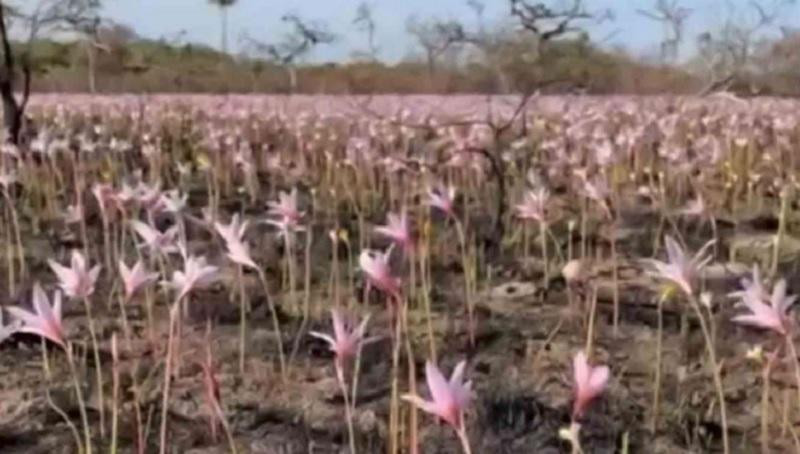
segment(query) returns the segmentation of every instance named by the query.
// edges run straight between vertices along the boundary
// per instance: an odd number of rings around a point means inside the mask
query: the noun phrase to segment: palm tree
[[[218,6],[220,10],[221,22],[221,48],[222,52],[227,53],[228,51],[228,35],[227,12],[228,8],[234,5],[237,0],[209,0],[209,2],[213,4]]]

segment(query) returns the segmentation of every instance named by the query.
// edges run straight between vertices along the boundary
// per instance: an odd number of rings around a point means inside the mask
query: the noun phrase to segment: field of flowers
[[[793,292],[800,291],[800,205],[797,199],[800,139],[800,101],[712,96],[704,98],[460,97],[60,96],[34,96],[22,143],[0,147],[0,453],[570,453],[790,452],[800,450],[800,366]]]

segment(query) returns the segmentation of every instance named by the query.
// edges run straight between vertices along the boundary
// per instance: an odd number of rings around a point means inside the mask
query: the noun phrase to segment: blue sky
[[[229,11],[229,46],[232,51],[238,50],[240,36],[245,33],[267,42],[277,40],[287,29],[279,17],[288,12],[296,13],[308,19],[324,22],[339,36],[335,44],[319,48],[308,58],[317,61],[346,60],[354,51],[365,47],[365,37],[351,24],[361,0],[240,0]],[[217,8],[204,0],[105,0],[105,16],[131,26],[141,35],[152,38],[178,36],[181,32],[185,41],[198,42],[218,47],[220,43],[220,19]],[[372,7],[377,25],[377,41],[382,59],[395,61],[415,52],[414,40],[406,33],[406,21],[409,16],[451,18],[470,24],[475,23],[474,14],[466,5],[466,0],[367,0]],[[636,13],[636,8],[650,8],[655,0],[585,0],[588,7],[594,10],[611,9],[615,15],[614,21],[591,27],[590,31],[595,39],[606,39],[607,45],[621,45],[637,55],[657,55],[659,42],[663,35],[662,26]],[[723,22],[731,9],[738,20],[752,20],[754,16],[747,6],[750,0],[683,0],[679,3],[692,9],[693,13],[687,23],[686,42],[681,54],[688,55],[692,49],[691,43],[700,32],[717,27]],[[486,7],[485,15],[487,23],[501,24],[507,13],[507,0],[482,0]],[[784,9],[780,24],[800,27],[800,6],[794,5]],[[761,0],[765,5],[779,0]]]

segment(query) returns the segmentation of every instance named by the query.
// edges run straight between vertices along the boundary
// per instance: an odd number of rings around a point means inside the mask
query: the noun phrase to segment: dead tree
[[[688,19],[692,11],[679,5],[678,0],[656,0],[655,4],[651,10],[637,9],[637,13],[643,16],[660,23],[665,27],[665,34],[660,46],[661,61],[666,62],[670,62],[674,63],[677,60],[680,46],[683,40],[686,20]]]
[[[234,6],[237,0],[208,0],[211,4],[215,5],[219,8],[221,23],[220,48],[223,53],[227,54],[228,50],[228,9]]]
[[[60,31],[78,24],[84,24],[97,18],[100,5],[99,0],[41,0],[30,10],[13,6],[7,1],[0,1],[0,43],[3,55],[0,70],[0,96],[3,106],[3,123],[6,133],[6,140],[18,145],[20,138],[20,133],[23,127],[24,113],[30,96],[32,67],[31,56],[31,48],[38,36],[47,32]],[[11,20],[18,22],[27,33],[26,40],[20,45],[20,49],[16,54],[11,45],[9,27]],[[22,86],[18,86],[20,74],[22,78]],[[21,94],[18,99],[15,93],[21,89]],[[27,8],[30,3],[24,3]]]
[[[372,8],[367,2],[362,2],[358,7],[356,11],[356,16],[352,22],[356,26],[358,30],[366,34],[367,42],[367,48],[366,52],[358,54],[365,54],[369,60],[375,60],[379,50],[375,42],[376,23],[373,15]]]
[[[572,0],[566,4],[558,6],[551,5],[547,2],[532,2],[528,0],[509,0],[510,13],[524,30],[528,32],[535,38],[537,47],[540,51],[541,47],[553,40],[576,33],[582,33],[586,24],[593,22],[601,22],[613,18],[612,10],[592,11],[586,8],[583,0]]]
[[[324,24],[307,22],[296,14],[287,14],[280,19],[291,25],[292,29],[281,41],[275,44],[269,44],[261,42],[247,35],[243,35],[243,40],[252,51],[265,56],[275,63],[286,69],[289,81],[289,92],[294,93],[297,88],[297,77],[296,64],[298,60],[317,46],[331,43],[336,40],[336,35],[330,32]]]
[[[423,50],[425,54],[425,60],[430,83],[432,84],[435,76],[437,60],[446,52],[461,41],[464,33],[463,28],[460,23],[453,21],[442,21],[435,19],[422,20],[415,16],[410,16],[407,21],[406,26],[408,33],[412,35]]]
[[[759,37],[771,28],[775,26],[787,7],[794,3],[794,0],[775,0],[769,3],[752,0],[747,5],[748,17],[737,16],[734,5],[728,1],[728,17],[720,29],[713,31],[708,31],[699,35],[697,40],[698,54],[704,65],[704,71],[706,75],[706,84],[699,94],[703,95],[726,89],[739,78],[745,77],[754,70],[751,63],[759,41]]]

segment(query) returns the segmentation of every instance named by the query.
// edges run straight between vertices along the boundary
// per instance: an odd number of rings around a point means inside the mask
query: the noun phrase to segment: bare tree
[[[297,75],[296,66],[297,60],[305,55],[318,45],[330,44],[336,40],[336,35],[330,32],[324,24],[308,22],[295,14],[287,14],[280,19],[291,25],[292,29],[280,42],[273,44],[264,43],[247,35],[243,35],[243,40],[251,50],[258,54],[264,55],[286,69],[289,80],[289,92],[294,93],[297,88]]]
[[[237,0],[209,0],[209,2],[219,7],[220,12],[221,24],[221,50],[224,54],[228,52],[228,9],[234,5]]]
[[[755,70],[751,66],[753,56],[762,35],[776,26],[781,16],[789,6],[794,4],[795,0],[775,0],[768,3],[752,0],[747,3],[747,15],[743,17],[736,14],[736,6],[728,0],[728,17],[720,29],[701,33],[697,38],[698,55],[703,64],[706,77],[706,84],[700,94],[706,94],[729,87],[738,78],[745,77]]]
[[[87,72],[89,93],[96,93],[96,63],[98,51],[107,53],[110,52],[110,47],[102,42],[99,33],[103,22],[99,16],[92,17],[75,17],[67,19],[66,22],[71,30],[78,34],[81,38],[82,45],[86,54],[87,62]]]
[[[455,21],[443,21],[436,19],[430,19],[424,20],[420,19],[416,16],[412,16],[407,19],[406,28],[408,33],[412,35],[423,50],[425,54],[426,65],[430,82],[433,83],[434,76],[436,71],[436,62],[443,54],[457,44],[463,43],[466,37],[466,33],[462,25]]]
[[[666,30],[660,48],[661,57],[662,61],[674,63],[677,60],[680,46],[683,40],[685,24],[691,13],[691,9],[685,8],[680,6],[678,0],[656,0],[655,4],[651,10],[637,9],[639,14],[662,24]]]
[[[360,3],[356,11],[356,16],[353,21],[353,23],[359,30],[366,34],[367,42],[367,49],[366,54],[370,60],[375,60],[379,50],[375,42],[376,23],[375,22],[371,6],[366,1],[361,3]]]
[[[546,2],[532,2],[528,0],[509,0],[510,12],[511,16],[516,19],[521,27],[533,35],[539,48],[555,39],[572,34],[583,32],[586,23],[599,22],[613,18],[612,10],[590,11],[582,0],[572,0],[565,4],[558,4],[554,2],[553,6]]]
[[[41,0],[30,10],[30,3],[24,2],[25,8],[13,5],[10,1],[0,1],[0,40],[3,56],[0,72],[0,95],[3,105],[3,120],[8,140],[15,144],[19,143],[24,117],[30,93],[32,67],[31,58],[32,45],[39,36],[46,33],[73,31],[97,21],[100,5],[100,0]],[[14,19],[26,32],[26,39],[20,46],[17,52],[13,50],[10,41],[9,24]],[[20,73],[22,77],[22,86],[18,86]],[[20,99],[15,94],[16,90],[21,90]]]

